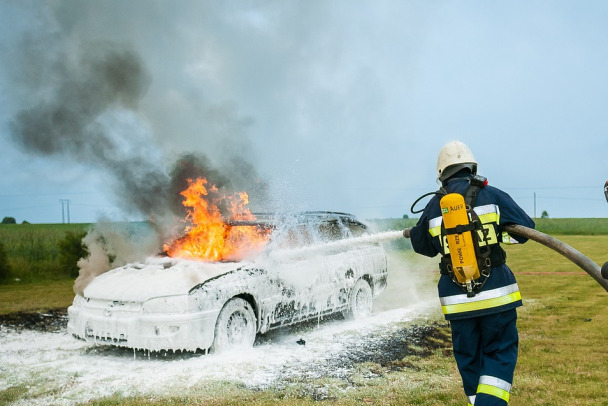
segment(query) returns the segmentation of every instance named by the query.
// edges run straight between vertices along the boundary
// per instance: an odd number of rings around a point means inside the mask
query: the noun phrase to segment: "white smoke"
[[[78,260],[79,275],[75,281],[74,290],[76,294],[83,295],[84,288],[97,276],[113,268],[133,262],[141,261],[147,257],[158,253],[158,246],[163,242],[159,240],[159,235],[152,230],[148,225],[142,223],[136,224],[113,223],[108,221],[100,221],[91,228],[83,240],[89,252],[88,257]]]

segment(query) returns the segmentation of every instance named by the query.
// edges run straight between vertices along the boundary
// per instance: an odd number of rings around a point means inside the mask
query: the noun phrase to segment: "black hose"
[[[417,203],[424,198],[431,195],[445,195],[446,193],[440,190],[438,191],[430,192],[423,195],[416,199],[412,205],[410,210],[412,214],[416,214],[420,213],[424,211],[424,206],[422,209],[415,211],[414,209]]]
[[[608,272],[601,272],[608,268],[608,262],[605,263],[601,270],[597,264],[575,249],[553,237],[533,229],[519,225],[510,224],[503,227],[508,233],[518,235],[540,243],[556,251],[577,265],[592,277],[608,292],[608,279],[604,279],[603,274]]]

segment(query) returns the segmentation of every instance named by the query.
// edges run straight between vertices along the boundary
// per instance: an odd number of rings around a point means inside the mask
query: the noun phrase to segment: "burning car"
[[[384,291],[387,281],[387,260],[385,251],[379,243],[365,236],[369,234],[366,226],[350,214],[331,212],[306,212],[291,216],[255,215],[248,219],[231,221],[224,224],[224,231],[255,234],[263,240],[249,257],[222,258],[210,261],[191,259],[181,251],[172,256],[150,258],[141,263],[133,263],[109,271],[95,278],[74,301],[69,308],[68,332],[87,341],[148,350],[223,351],[239,346],[252,346],[257,335],[284,326],[337,313],[356,318],[371,314],[373,297]],[[167,253],[177,247],[166,247]]]

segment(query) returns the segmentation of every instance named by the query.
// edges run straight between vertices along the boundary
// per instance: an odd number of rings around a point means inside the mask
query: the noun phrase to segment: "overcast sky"
[[[448,141],[458,139],[470,145],[479,164],[479,173],[512,196],[531,217],[547,211],[550,217],[607,217],[608,208],[602,187],[608,178],[608,2],[602,1],[283,1],[26,1],[0,0],[0,172],[0,217],[8,216],[38,224],[68,221],[61,200],[69,200],[70,222],[94,222],[103,217],[118,221],[144,219],[147,215],[128,193],[147,201],[163,198],[137,186],[154,182],[146,174],[169,173],[176,159],[186,153],[204,154],[215,169],[232,178],[235,159],[245,162],[244,172],[259,179],[273,207],[351,212],[364,219],[404,216],[416,198],[435,189],[437,151]],[[108,90],[106,81],[89,87],[98,65],[110,54],[122,64],[117,87]],[[68,118],[57,125],[57,112]],[[131,179],[133,163],[140,172]]]

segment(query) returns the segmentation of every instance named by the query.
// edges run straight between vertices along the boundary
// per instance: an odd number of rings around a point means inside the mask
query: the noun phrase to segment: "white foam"
[[[18,333],[0,329],[0,391],[13,386],[28,387],[30,396],[13,404],[17,405],[71,405],[119,393],[125,396],[147,395],[160,396],[179,395],[202,383],[228,381],[240,383],[248,387],[263,389],[280,383],[309,370],[312,363],[317,373],[336,373],[316,369],[321,361],[334,354],[344,351],[356,340],[362,340],[365,334],[381,335],[392,329],[391,324],[423,315],[436,304],[433,300],[408,307],[379,313],[365,320],[346,322],[339,321],[322,323],[311,331],[300,331],[294,334],[280,335],[267,342],[237,353],[184,358],[174,356],[165,358],[151,357],[122,350],[97,347],[75,339],[64,332],[56,333],[43,333],[28,331]],[[298,339],[305,339],[306,345],[297,345]]]
[[[237,268],[240,264],[234,263],[211,263],[179,259],[150,257],[145,262],[130,264],[109,271],[97,277],[85,288],[84,292],[86,297],[97,299],[118,300],[141,302],[153,297],[186,294],[192,287],[209,279]]]

